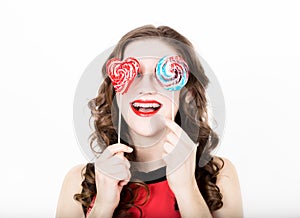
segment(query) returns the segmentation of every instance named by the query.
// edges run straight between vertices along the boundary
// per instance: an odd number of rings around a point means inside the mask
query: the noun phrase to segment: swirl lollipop
[[[107,62],[106,67],[106,71],[111,80],[112,84],[114,87],[116,92],[123,94],[126,93],[130,85],[135,77],[139,71],[140,70],[139,63],[136,59],[132,58],[128,58],[123,61],[121,61],[117,58],[112,58]]]
[[[117,58],[111,58],[106,64],[106,71],[111,80],[112,84],[113,85],[116,92],[122,94],[126,93],[130,85],[137,74],[140,70],[140,66],[138,61],[134,58],[128,58],[123,61],[121,61]],[[118,128],[118,143],[120,143],[121,118],[122,95],[120,95],[120,96],[119,112],[118,123],[119,123]]]
[[[172,119],[174,122],[174,91],[178,91],[184,87],[188,80],[189,74],[189,69],[187,63],[180,57],[176,55],[172,55],[174,56],[166,56],[160,59],[156,67],[156,70],[155,75],[159,83],[167,90],[172,91]]]
[[[189,74],[189,69],[187,64],[181,57],[177,56],[166,56],[162,58],[161,58],[158,63],[156,67],[156,70],[155,75],[160,84],[167,90],[172,91],[177,91],[184,87],[188,80]]]

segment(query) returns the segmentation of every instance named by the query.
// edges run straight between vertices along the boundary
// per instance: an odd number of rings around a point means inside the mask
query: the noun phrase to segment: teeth
[[[135,107],[150,108],[156,108],[160,107],[160,104],[156,103],[138,103],[134,102],[133,105]]]

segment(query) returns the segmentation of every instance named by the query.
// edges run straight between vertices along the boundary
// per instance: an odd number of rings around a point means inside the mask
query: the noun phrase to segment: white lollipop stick
[[[118,120],[118,144],[120,144],[120,138],[121,124],[121,114],[122,100],[122,94],[120,94],[120,100],[119,109],[119,113],[118,117],[119,115]]]
[[[175,117],[174,110],[174,91],[172,91],[172,121],[174,121],[174,115]]]

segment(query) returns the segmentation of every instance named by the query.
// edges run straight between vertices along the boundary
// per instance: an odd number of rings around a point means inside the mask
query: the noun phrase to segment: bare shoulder
[[[214,157],[214,161],[218,164],[222,166],[223,166],[220,171],[217,177],[217,186],[218,186],[223,197],[222,199],[223,205],[220,209],[214,212],[214,217],[236,217],[238,218],[243,217],[242,199],[241,194],[239,180],[238,175],[236,169],[234,165],[231,161],[226,158],[222,157]]]
[[[84,216],[81,205],[79,202],[74,199],[74,195],[77,194],[81,193],[82,189],[81,184],[84,178],[83,179],[83,174],[85,171],[85,166],[87,165],[81,164],[76,166],[75,166],[68,171],[64,179],[61,189],[58,201],[56,213],[56,218],[65,217],[82,217]]]
[[[84,178],[83,179],[83,175],[85,172],[85,166],[84,164],[80,164],[71,168],[67,173],[65,177],[63,182],[62,191],[65,189],[67,189],[71,191],[80,193],[81,191],[81,184]]]
[[[233,179],[238,177],[236,169],[234,165],[229,159],[222,157],[214,157],[214,163],[215,161],[218,165],[222,166],[220,171],[218,177],[219,180],[225,177],[228,179],[232,178]]]
[[[67,173],[65,177],[65,180],[71,180],[75,182],[73,183],[79,182],[81,183],[83,179],[83,174],[85,173],[85,169],[86,165],[84,164],[80,164],[78,165],[77,165],[70,169]]]
[[[237,189],[239,189],[239,182],[238,175],[236,169],[234,165],[231,161],[226,158],[222,157],[214,157],[214,161],[221,166],[222,166],[217,177],[217,184],[218,186],[221,190],[221,192],[226,193],[226,191],[232,189],[232,188]]]

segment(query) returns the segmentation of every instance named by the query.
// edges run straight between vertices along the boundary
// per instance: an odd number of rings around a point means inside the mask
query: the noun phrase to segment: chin
[[[160,133],[160,132],[164,130],[164,128],[153,128],[150,123],[147,123],[143,122],[143,124],[139,125],[135,125],[138,123],[136,122],[135,124],[131,125],[129,124],[130,129],[136,134],[145,137],[151,137],[155,136]]]

